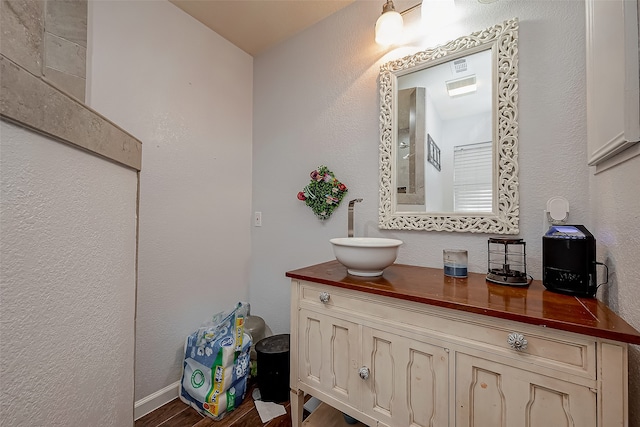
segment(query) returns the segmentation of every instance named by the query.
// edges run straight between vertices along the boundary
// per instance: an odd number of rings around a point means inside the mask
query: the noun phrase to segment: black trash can
[[[283,402],[289,400],[290,359],[290,334],[281,334],[264,338],[257,343],[255,347],[257,355],[257,380],[261,395],[261,400],[268,402]]]

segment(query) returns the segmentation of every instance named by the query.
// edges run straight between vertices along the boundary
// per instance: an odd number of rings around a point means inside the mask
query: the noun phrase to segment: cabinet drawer
[[[346,319],[356,319],[385,324],[440,339],[449,343],[454,347],[459,346],[475,348],[513,359],[528,369],[532,369],[531,364],[551,369],[559,372],[563,375],[569,373],[592,379],[596,379],[596,342],[593,338],[537,326],[454,310],[318,284],[300,281],[299,306],[335,315],[340,315]],[[527,348],[520,351],[513,349],[508,342],[508,338],[511,333],[522,334],[527,341]],[[328,298],[324,303],[320,298]]]
[[[570,372],[591,379],[596,379],[596,342],[586,337],[571,336],[541,327],[506,321],[477,322],[472,319],[466,319],[449,328],[450,332],[461,338],[474,341],[485,350],[498,354],[516,359],[524,363],[529,363],[557,370],[563,373]],[[526,348],[519,350],[509,343],[510,335],[519,335],[526,340]]]

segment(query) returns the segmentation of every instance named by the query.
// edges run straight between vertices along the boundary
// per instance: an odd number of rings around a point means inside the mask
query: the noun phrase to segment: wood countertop
[[[541,281],[534,281],[527,287],[518,287],[495,284],[485,281],[485,274],[470,273],[468,278],[463,279],[444,276],[442,269],[438,269],[399,264],[395,264],[385,269],[383,275],[378,277],[360,277],[347,274],[346,268],[335,260],[287,272],[286,277],[380,295],[499,318],[633,344],[640,345],[640,333],[627,323],[602,302],[594,298],[584,298],[560,294],[546,290]]]

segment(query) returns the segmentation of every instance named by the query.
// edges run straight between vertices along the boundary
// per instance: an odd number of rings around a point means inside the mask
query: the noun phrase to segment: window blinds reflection
[[[464,145],[454,147],[454,210],[457,212],[490,212],[493,210],[492,201],[492,143],[490,142]]]

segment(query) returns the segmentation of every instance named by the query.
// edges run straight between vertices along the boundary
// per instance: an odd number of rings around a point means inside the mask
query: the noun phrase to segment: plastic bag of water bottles
[[[249,311],[249,304],[240,301],[232,310],[215,314],[213,318],[185,339],[183,373],[180,385],[180,399],[203,415],[219,420],[227,413],[233,410],[241,404],[245,396],[250,363],[249,351],[251,346],[251,337],[244,332],[244,321]]]

